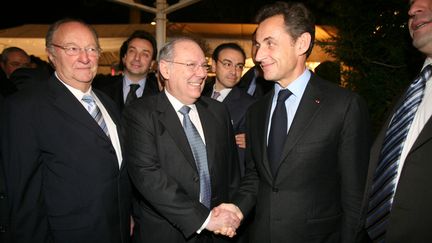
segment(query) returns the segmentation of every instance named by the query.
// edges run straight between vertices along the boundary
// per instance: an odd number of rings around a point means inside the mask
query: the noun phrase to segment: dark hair
[[[152,34],[149,33],[143,30],[135,30],[128,38],[128,39],[123,42],[120,48],[119,52],[120,60],[119,65],[119,69],[122,70],[124,69],[124,65],[122,61],[122,58],[126,55],[129,45],[130,42],[134,39],[141,39],[149,41],[151,44],[153,49],[152,60],[156,60],[157,56],[157,44],[155,39]]]
[[[238,51],[242,54],[243,58],[246,59],[246,55],[242,47],[236,43],[223,43],[216,47],[212,55],[212,59],[216,61],[219,59],[219,55],[222,50],[227,49],[232,49]]]
[[[18,47],[13,46],[11,47],[5,48],[2,52],[0,57],[2,62],[5,63],[7,62],[9,58],[9,54],[15,52],[19,52],[28,57],[30,61],[30,58],[28,54],[22,49]]]
[[[303,33],[309,33],[311,36],[311,42],[306,54],[308,57],[312,51],[314,43],[315,37],[315,19],[313,15],[309,9],[302,3],[298,2],[285,2],[279,1],[272,4],[265,5],[263,8],[261,8],[255,18],[255,20],[258,24],[262,22],[268,18],[278,15],[282,15],[284,19],[285,28],[288,34],[296,41]]]

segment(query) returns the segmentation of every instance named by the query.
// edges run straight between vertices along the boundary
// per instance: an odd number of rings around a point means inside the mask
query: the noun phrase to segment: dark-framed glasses
[[[233,69],[231,68],[235,67],[235,70],[242,71],[244,68],[244,64],[240,63],[234,65],[232,62],[228,61],[223,61],[217,60],[218,62],[222,64],[225,69]]]
[[[55,47],[59,48],[65,51],[66,54],[70,56],[75,56],[79,55],[82,51],[85,51],[86,54],[93,57],[99,56],[102,51],[102,49],[98,47],[85,47],[83,48],[73,45],[62,46],[57,44],[52,43],[51,45]]]
[[[164,60],[167,62],[181,65],[185,66],[191,71],[195,72],[199,69],[203,70],[207,72],[210,70],[210,65],[206,63],[202,64],[194,63],[187,63],[172,61],[168,60]]]

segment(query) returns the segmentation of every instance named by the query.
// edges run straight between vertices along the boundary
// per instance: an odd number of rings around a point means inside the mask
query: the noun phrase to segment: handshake
[[[231,238],[236,235],[236,231],[240,224],[243,218],[243,215],[240,209],[234,204],[229,204],[223,203],[218,206],[212,209],[211,217],[206,227],[207,230],[211,231],[216,234],[221,234],[227,236]]]

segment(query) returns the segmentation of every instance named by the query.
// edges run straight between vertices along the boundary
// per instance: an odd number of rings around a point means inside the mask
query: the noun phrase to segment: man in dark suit
[[[156,61],[157,53],[157,45],[153,36],[146,31],[138,30],[133,33],[122,45],[120,49],[120,69],[123,70],[123,74],[115,76],[98,76],[95,81],[94,86],[102,91],[112,98],[122,111],[125,105],[127,105],[136,99],[148,95],[153,95],[159,92],[158,82],[155,75],[151,74],[150,72]]]
[[[207,74],[208,65],[203,52],[199,45],[191,39],[183,37],[168,42],[161,50],[159,56],[159,70],[165,84],[165,90],[158,95],[140,99],[126,108],[124,113],[126,136],[125,156],[132,181],[139,192],[139,208],[134,208],[134,216],[135,224],[132,242],[169,242],[173,243],[190,242],[218,242],[228,238],[214,235],[208,231],[218,231],[233,236],[234,232],[228,228],[236,228],[241,220],[230,211],[213,211],[213,207],[226,200],[230,200],[231,195],[238,186],[239,172],[234,137],[228,112],[223,104],[206,97],[200,97]],[[190,110],[188,116],[185,110]],[[189,129],[194,130],[193,135]]]
[[[46,36],[46,48],[49,59],[55,68],[55,74],[46,82],[32,89],[25,89],[15,94],[5,101],[4,119],[1,130],[1,153],[3,157],[11,214],[11,232],[12,242],[24,242],[41,243],[50,242],[73,243],[80,242],[123,243],[129,241],[130,203],[130,184],[125,166],[122,159],[121,140],[118,134],[120,114],[116,111],[115,105],[107,96],[91,88],[91,83],[97,71],[100,48],[95,29],[80,20],[63,19],[53,24],[49,29]]]
[[[247,214],[255,206],[255,216],[250,237],[251,242],[270,242],[274,243],[293,242],[353,242],[356,227],[359,219],[361,203],[366,175],[369,149],[369,124],[366,104],[359,96],[320,78],[307,69],[305,65],[306,59],[312,50],[314,38],[314,22],[311,13],[302,3],[290,2],[276,2],[261,9],[257,16],[258,27],[256,35],[257,47],[256,61],[263,67],[265,80],[276,80],[273,92],[269,93],[250,107],[246,119],[247,123],[246,174],[242,179],[239,191],[233,201],[235,205],[225,203],[220,207]]]
[[[245,62],[246,56],[243,49],[237,43],[224,43],[215,48],[212,57],[212,70],[216,75],[214,81],[207,82],[202,93],[204,96],[211,97],[225,104],[227,107],[230,114],[234,132],[236,137],[236,141],[239,157],[241,175],[244,176],[244,150],[246,146],[245,139],[245,116],[248,108],[255,100],[254,98],[236,86],[240,79]]]
[[[377,137],[371,150],[369,170],[362,210],[362,222],[357,242],[384,242],[388,243],[409,242],[432,242],[432,233],[431,229],[432,221],[432,194],[431,179],[432,165],[431,161],[432,151],[432,122],[431,118],[432,110],[431,104],[432,100],[431,73],[432,53],[432,32],[430,20],[432,16],[432,2],[428,0],[410,0],[408,27],[415,47],[426,56],[420,77],[411,83],[407,90],[395,107]],[[408,107],[413,107],[408,113],[404,111],[407,101],[411,103]],[[423,85],[423,88],[417,90],[417,84]],[[396,141],[394,146],[388,141]],[[391,151],[394,156],[386,156]],[[397,124],[407,124],[405,127]],[[399,114],[410,114],[403,116]]]

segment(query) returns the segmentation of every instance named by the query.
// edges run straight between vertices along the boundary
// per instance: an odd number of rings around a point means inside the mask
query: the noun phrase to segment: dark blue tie
[[[189,112],[191,108],[187,106],[183,106],[179,111],[183,116],[183,127],[193,154],[198,171],[200,179],[200,202],[210,209],[211,203],[211,185],[208,166],[207,158],[206,147],[203,141],[196,128],[191,121],[189,116]]]
[[[292,93],[288,89],[284,89],[279,91],[276,105],[273,113],[268,141],[268,147],[267,152],[270,165],[273,175],[275,175],[279,165],[280,156],[281,156],[283,148],[287,134],[287,124],[288,122],[286,109],[285,102]]]
[[[405,93],[404,98],[400,105],[396,110],[388,127],[383,144],[369,195],[369,201],[366,228],[371,238],[374,242],[384,242],[386,230],[396,188],[398,171],[401,153],[408,133],[418,107],[422,100],[426,81],[431,77],[432,69],[431,65],[427,65],[420,74],[411,84]]]
[[[139,84],[130,84],[130,89],[128,93],[125,101],[125,105],[129,105],[132,102],[137,99],[137,95],[136,92],[140,86]]]

